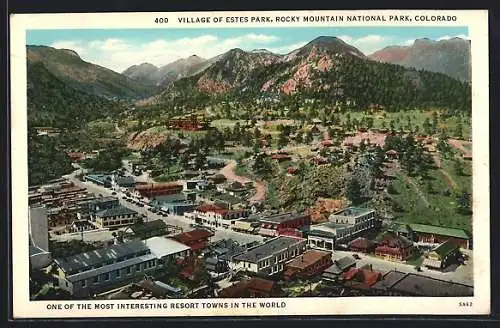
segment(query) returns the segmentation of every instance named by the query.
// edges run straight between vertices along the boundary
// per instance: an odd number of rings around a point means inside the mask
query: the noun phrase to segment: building
[[[198,209],[193,212],[197,223],[215,227],[222,227],[228,229],[238,220],[249,216],[249,211],[245,209],[230,210],[214,205],[203,204],[198,207]]]
[[[306,249],[306,240],[297,238],[280,236],[272,239],[263,244],[254,247],[249,249],[244,253],[234,257],[233,260],[233,268],[236,270],[242,270],[255,273],[260,275],[267,276],[273,275],[283,271],[284,269],[284,263],[303,253]]]
[[[267,236],[278,236],[280,231],[288,229],[295,229],[308,228],[311,223],[311,214],[301,214],[289,212],[259,218],[260,226],[259,234]]]
[[[67,155],[71,160],[76,162],[81,161],[85,159],[85,154],[82,152],[67,152]]]
[[[333,261],[332,265],[323,271],[322,276],[323,280],[337,282],[338,278],[345,272],[352,268],[356,267],[356,260],[351,256],[346,256],[339,259]]]
[[[138,218],[138,214],[136,211],[120,205],[114,207],[108,208],[97,212],[91,215],[92,221],[100,228],[116,228],[124,226],[131,225],[136,223]]]
[[[214,234],[213,232],[207,230],[201,229],[196,229],[191,231],[178,234],[171,238],[185,245],[190,247],[194,251],[198,251],[206,247],[210,239]]]
[[[164,266],[170,264],[176,263],[178,259],[182,260],[190,256],[191,252],[190,247],[175,240],[164,237],[156,236],[144,240],[145,245],[148,247],[151,252],[158,260],[158,266]]]
[[[111,183],[113,188],[118,189],[123,188],[130,189],[134,188],[135,184],[135,180],[133,176],[128,176],[112,175],[112,181]]]
[[[204,263],[207,270],[211,272],[218,273],[223,273],[228,271],[229,270],[228,263],[216,257],[209,257],[207,258],[206,258]]]
[[[255,218],[251,216],[249,218],[237,220],[231,225],[231,229],[235,231],[248,233],[253,234],[257,233],[258,230],[260,226],[259,220]]]
[[[254,277],[248,280],[244,280],[224,289],[219,292],[218,296],[222,298],[264,298],[277,297],[281,296],[282,292],[279,286],[275,282],[257,277]]]
[[[446,267],[456,261],[459,253],[459,246],[450,240],[449,240],[436,247],[425,255],[425,258],[423,262],[423,265],[430,268],[438,269],[442,269]]]
[[[472,247],[470,243],[471,239],[468,232],[462,229],[443,227],[430,225],[418,224],[408,224],[409,227],[413,232],[415,236],[415,240],[418,244],[425,245],[436,245],[440,244],[449,240],[453,243],[457,244],[461,248],[468,249]]]
[[[115,197],[101,197],[94,199],[84,203],[83,208],[89,213],[94,213],[115,207],[119,206],[119,199]]]
[[[152,201],[153,206],[157,207],[171,214],[178,215],[182,215],[187,212],[193,211],[197,206],[190,200],[188,200],[185,194],[172,194],[168,195],[159,196],[155,197]]]
[[[95,230],[96,228],[97,227],[87,220],[75,220],[67,227],[68,231],[73,233],[76,232],[82,232],[86,231]]]
[[[49,265],[52,261],[51,254],[49,250],[48,221],[47,209],[43,207],[30,207],[28,216],[29,220],[29,258],[30,268],[36,269],[43,268]]]
[[[369,292],[371,286],[372,286],[382,279],[382,275],[380,272],[374,271],[370,268],[365,267],[363,268],[357,268],[353,267],[340,275],[339,280],[345,288],[358,291],[364,294],[365,293]]]
[[[149,183],[145,184],[135,185],[135,196],[142,197],[151,199],[157,196],[166,195],[176,194],[182,192],[183,188],[183,184],[173,183]]]
[[[168,231],[168,227],[166,223],[160,219],[156,220],[133,224],[128,227],[127,230],[129,229],[133,232],[135,236],[141,239],[145,239],[157,236],[167,235]]]
[[[358,237],[349,243],[349,249],[354,252],[359,252],[368,254],[373,252],[375,248],[375,243],[368,239],[363,237]]]
[[[331,252],[316,250],[308,250],[289,262],[285,264],[285,268],[284,275],[285,279],[290,280],[294,278],[307,278],[312,277],[320,273],[332,265]]]
[[[55,259],[54,261],[58,267],[59,287],[67,291],[72,295],[80,297],[87,297],[104,290],[118,286],[153,273],[157,266],[158,260],[143,241],[136,240],[125,243],[118,244],[88,252],[79,254],[62,259]]]
[[[414,234],[408,224],[393,222],[388,229],[388,232],[393,233],[391,234],[402,236],[410,240],[414,240]]]
[[[371,209],[353,207],[349,207],[338,212],[333,213],[328,217],[329,222],[320,224],[312,225],[308,234],[308,239],[310,247],[319,249],[332,250],[337,247],[347,248],[349,241],[364,233],[379,227],[381,222],[376,215],[375,211]]]
[[[374,252],[376,256],[382,257],[387,260],[391,260],[404,261],[413,255],[415,251],[415,247],[414,247],[412,242],[404,237],[387,233],[379,243]]]
[[[412,273],[406,273],[395,271],[390,271],[383,276],[383,279],[372,286],[373,293],[378,295],[397,296],[409,296],[432,297],[462,297],[473,296],[474,294],[473,286],[438,279]]]
[[[104,187],[109,188],[112,186],[112,178],[110,175],[100,174],[95,174],[91,175],[87,175],[84,177],[85,181],[89,181],[96,184]]]

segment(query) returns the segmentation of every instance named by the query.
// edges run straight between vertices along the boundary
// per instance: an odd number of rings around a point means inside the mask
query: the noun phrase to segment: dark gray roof
[[[401,279],[395,282],[389,289],[392,291],[408,295],[434,297],[440,297],[453,296],[457,297],[462,296],[473,296],[473,287],[468,285],[433,278],[412,273],[408,273]]]
[[[117,184],[121,186],[122,185],[130,185],[135,184],[135,180],[133,177],[129,176],[119,176],[115,178]]]
[[[112,217],[117,216],[130,215],[137,214],[137,212],[121,205],[100,211],[96,213],[96,216],[101,217]]]
[[[394,284],[404,278],[406,275],[405,273],[397,271],[391,271],[386,273],[383,277],[383,279],[379,281],[372,286],[374,289],[383,290],[387,290],[391,288]]]
[[[336,238],[336,234],[335,233],[321,230],[313,229],[314,230],[309,230],[307,233],[307,235],[322,237],[331,238]]]
[[[265,222],[281,223],[287,221],[295,219],[306,216],[307,215],[303,214],[289,212],[287,213],[283,213],[260,218],[260,221]]]
[[[83,269],[97,265],[103,265],[106,261],[118,259],[145,251],[149,252],[148,248],[143,241],[137,240],[127,242],[111,246],[106,248],[102,248],[92,251],[75,255],[73,256],[62,259],[55,259],[56,264],[66,273],[74,272]]]
[[[136,264],[145,262],[156,258],[156,256],[152,254],[147,254],[142,256],[136,257],[123,261],[103,266],[99,268],[90,270],[75,274],[66,276],[66,279],[70,281],[70,282],[74,282],[93,277],[109,272],[122,269]]]
[[[335,264],[342,270],[344,270],[349,267],[356,264],[356,260],[351,256],[346,256],[334,261]]]
[[[245,253],[234,257],[235,260],[248,262],[255,263],[270,256],[274,253],[284,250],[302,241],[295,238],[280,236],[269,241],[263,244],[250,249]]]

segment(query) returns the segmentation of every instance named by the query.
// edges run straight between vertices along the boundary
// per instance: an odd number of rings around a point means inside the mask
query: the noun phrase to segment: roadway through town
[[[78,180],[77,175],[83,173],[81,168],[64,177],[76,185],[87,189],[88,191],[97,195],[108,196],[116,196],[119,200],[120,204],[133,210],[144,216],[144,221],[147,222],[159,219],[163,220],[168,225],[174,225],[186,232],[194,229],[190,226],[193,222],[183,216],[175,215],[170,214],[166,217],[153,213],[147,210],[146,206],[142,207],[127,201],[122,198],[125,195],[120,192],[97,185],[91,182]],[[113,240],[112,231],[102,229],[95,231],[88,231],[83,233],[75,233],[56,235],[51,236],[56,240],[61,241],[65,241],[73,239],[80,239],[88,242],[95,241]],[[215,230],[215,234],[212,238],[212,241],[227,239],[232,239],[242,244],[245,244],[257,241],[262,241],[263,237],[259,235],[252,235],[234,231],[230,229],[219,228]],[[127,228],[120,228],[121,231]]]

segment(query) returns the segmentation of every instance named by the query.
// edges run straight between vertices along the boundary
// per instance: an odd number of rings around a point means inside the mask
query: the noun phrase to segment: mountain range
[[[459,38],[455,38],[437,41],[425,38],[415,40],[410,46],[390,46],[382,49],[368,56],[371,60],[401,65],[408,67],[442,73],[463,81],[471,81],[470,48],[470,41]]]
[[[468,44],[467,40],[455,39],[443,41],[418,40],[410,47],[389,47],[368,56],[339,38],[328,36],[321,36],[285,55],[275,54],[265,49],[246,51],[237,48],[207,60],[194,55],[160,67],[147,63],[131,66],[121,74],[100,66],[82,60],[76,52],[66,49],[56,49],[44,46],[27,46],[28,65],[38,64],[37,71],[44,67],[43,76],[50,76],[72,90],[86,94],[128,100],[153,99],[144,103],[169,104],[174,106],[189,107],[197,106],[214,97],[225,94],[251,99],[267,94],[272,94],[283,97],[301,95],[305,98],[315,98],[327,102],[357,104],[358,109],[373,103],[389,107],[442,106],[461,109],[470,107],[470,86],[461,82],[471,77],[467,73],[470,63],[466,55],[467,51],[463,44]],[[457,78],[449,77],[445,71]]]
[[[41,63],[52,75],[73,88],[84,92],[90,94],[101,96],[108,98],[135,99],[148,96],[157,92],[157,90],[116,72],[98,65],[87,62],[81,59],[75,51],[67,49],[57,49],[46,46],[39,46],[27,45],[27,61],[29,64],[36,63]]]

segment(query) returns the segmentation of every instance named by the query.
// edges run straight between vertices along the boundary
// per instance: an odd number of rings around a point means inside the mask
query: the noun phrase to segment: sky
[[[318,36],[335,36],[356,47],[366,55],[390,45],[411,45],[415,39],[424,38],[439,40],[455,37],[468,38],[468,27],[307,27],[293,28],[228,28],[206,29],[97,29],[27,30],[26,41],[28,45],[43,45],[59,48],[71,49],[77,52],[83,60],[109,68],[120,73],[130,66],[147,62],[160,67],[181,58],[185,58],[195,54],[206,59],[213,57],[234,48],[240,48],[244,50],[263,49],[282,54],[288,53],[304,45]]]

